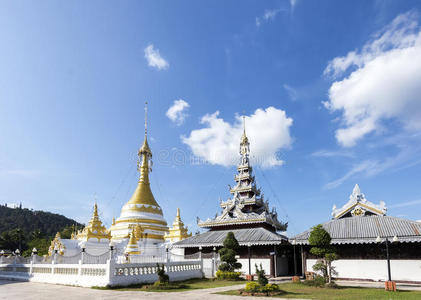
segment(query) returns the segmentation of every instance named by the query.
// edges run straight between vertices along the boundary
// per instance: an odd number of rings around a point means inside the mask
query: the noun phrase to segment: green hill
[[[83,225],[73,220],[61,215],[42,211],[36,211],[25,208],[12,208],[0,205],[0,249],[14,250],[19,248],[22,251],[33,248],[34,245],[38,245],[41,241],[42,245],[48,244],[58,231],[61,232],[63,238],[70,238],[71,233],[76,229],[81,229]]]

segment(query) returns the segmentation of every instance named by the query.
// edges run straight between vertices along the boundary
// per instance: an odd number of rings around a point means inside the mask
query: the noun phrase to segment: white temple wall
[[[215,274],[217,270],[217,267],[215,263],[214,265],[214,260],[211,258],[204,258],[203,261],[203,271],[204,277],[209,278],[215,277]]]
[[[334,277],[348,279],[359,279],[379,281],[384,281],[388,279],[387,262],[386,260],[356,259],[341,259],[333,262],[333,265],[338,274]],[[421,282],[421,260],[390,260],[391,272],[391,278],[395,281],[414,281]],[[317,259],[306,259],[306,271],[313,272],[312,266],[316,263]]]
[[[271,262],[269,258],[251,258],[251,273],[254,274],[256,273],[256,269],[255,265],[257,264],[260,269],[260,264],[262,264],[263,270],[264,268],[266,274],[269,275],[270,273],[270,266]],[[249,274],[249,262],[248,258],[241,258],[236,260],[243,265],[242,267],[239,271],[245,274]]]

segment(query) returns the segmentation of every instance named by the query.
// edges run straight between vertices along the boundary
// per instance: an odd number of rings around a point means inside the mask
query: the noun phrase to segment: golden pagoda
[[[151,241],[153,243],[162,243],[164,240],[164,235],[168,230],[167,223],[164,218],[162,210],[156,201],[153,195],[150,187],[149,176],[152,164],[152,152],[148,144],[147,137],[147,110],[145,106],[145,135],[143,144],[138,152],[138,170],[140,173],[138,184],[131,198],[122,208],[120,217],[115,220],[110,228],[111,235],[113,240],[120,240],[129,238],[135,226],[141,242]]]
[[[130,238],[128,243],[125,249],[125,254],[133,255],[137,255],[141,253],[139,249],[138,242],[135,235],[135,230],[133,229],[130,235]]]
[[[98,209],[97,204],[95,201],[94,207],[93,214],[88,224],[84,229],[79,231],[76,236],[76,239],[82,241],[87,241],[91,239],[97,239],[98,242],[111,239],[111,235],[110,233],[99,218],[98,213]],[[75,236],[72,236],[72,240],[73,238]]]
[[[188,233],[188,229],[184,226],[183,220],[182,222],[180,215],[180,210],[181,209],[177,208],[177,214],[172,226],[173,227],[169,229],[169,234],[165,234],[165,239],[171,242],[173,242],[180,241],[184,239],[192,236],[192,234]]]
[[[65,245],[62,243],[61,236],[59,232],[57,232],[55,237],[51,242],[50,246],[48,250],[48,255],[51,256],[55,253],[56,249],[58,254],[63,255],[66,249]]]

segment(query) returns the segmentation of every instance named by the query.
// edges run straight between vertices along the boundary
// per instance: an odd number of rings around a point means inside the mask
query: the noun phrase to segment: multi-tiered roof
[[[247,228],[252,224],[259,224],[274,231],[282,230],[286,230],[287,224],[279,222],[277,217],[277,213],[275,209],[270,210],[268,202],[264,200],[264,197],[259,188],[257,188],[250,163],[250,145],[244,128],[240,144],[240,162],[237,168],[237,173],[234,177],[236,183],[235,187],[230,188],[231,197],[226,201],[221,201],[220,205],[223,211],[214,218],[198,222],[199,227],[215,229],[219,227],[224,227],[219,229],[228,229],[225,227],[235,225],[237,227],[247,223]]]
[[[250,163],[250,145],[244,128],[241,139],[240,146],[240,162],[237,168],[237,173],[234,177],[236,184],[233,188],[230,187],[231,198],[226,201],[219,203],[223,211],[214,218],[203,221],[199,220],[198,225],[203,228],[211,229],[205,233],[197,234],[173,244],[175,248],[214,247],[222,246],[224,240],[229,232],[233,232],[240,246],[269,245],[279,245],[286,242],[287,238],[275,231],[285,231],[288,224],[278,221],[276,210],[270,210],[268,202],[264,200],[264,197],[259,188],[257,188]]]

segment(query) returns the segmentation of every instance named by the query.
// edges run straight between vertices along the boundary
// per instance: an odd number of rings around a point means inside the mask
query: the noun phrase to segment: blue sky
[[[241,115],[245,114],[254,160],[256,178],[271,206],[275,206],[281,220],[289,222],[288,234],[298,233],[318,223],[329,220],[332,206],[346,203],[354,185],[358,183],[370,202],[385,201],[390,215],[417,220],[421,218],[420,172],[421,168],[421,99],[421,3],[414,1],[295,1],[223,1],[202,2],[194,1],[82,1],[60,2],[1,1],[0,7],[0,203],[23,203],[24,207],[57,212],[84,222],[88,221],[96,195],[103,221],[108,225],[134,191],[137,179],[136,153],[143,139],[144,101],[149,101],[149,131],[154,164],[151,180],[155,197],[162,207],[168,223],[172,223],[177,207],[181,208],[183,220],[195,231],[196,216],[203,219],[214,216],[219,209],[219,198],[228,198],[228,184],[232,185],[241,128]]]

